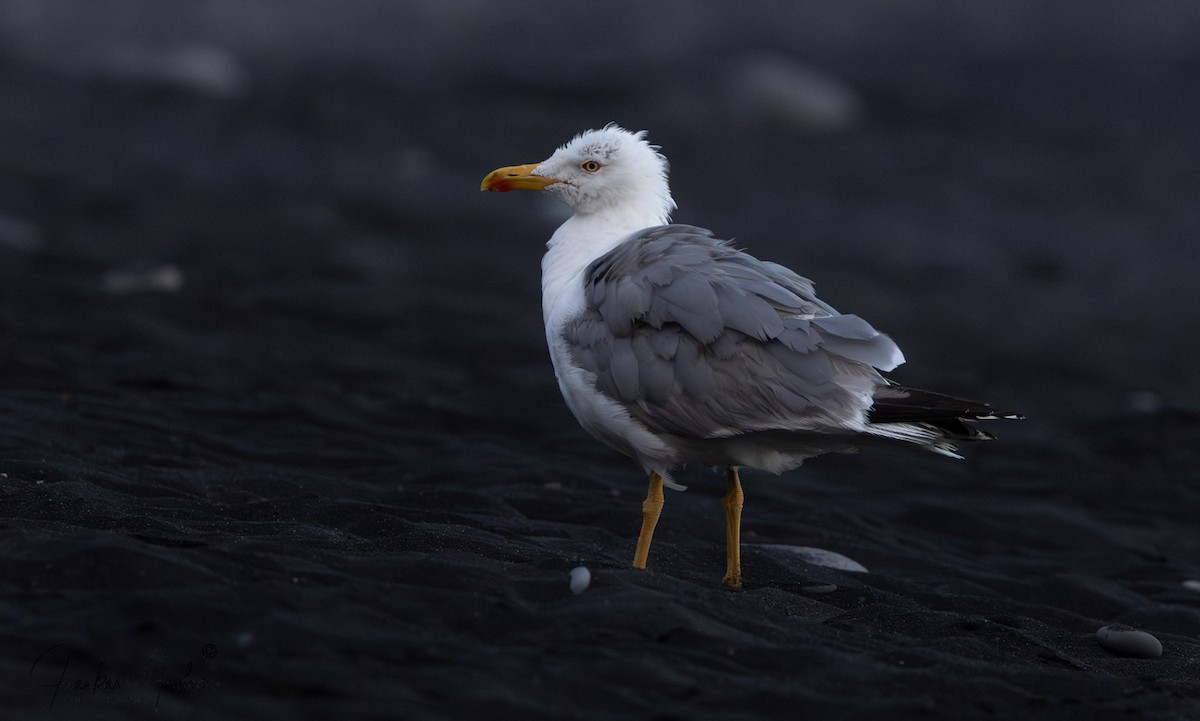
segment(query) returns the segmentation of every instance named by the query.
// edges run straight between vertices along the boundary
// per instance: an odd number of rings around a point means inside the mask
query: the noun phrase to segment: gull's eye
[[[601,169],[602,165],[595,159],[584,161],[579,167],[586,172],[591,173],[596,173]]]

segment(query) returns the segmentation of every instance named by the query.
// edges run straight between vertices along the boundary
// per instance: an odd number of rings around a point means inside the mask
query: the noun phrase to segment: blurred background
[[[442,635],[422,646],[443,665],[409,679],[412,694],[459,692],[461,665],[482,664],[470,649],[513,642],[527,662],[487,667],[516,684],[529,670],[524,637],[495,640],[494,599],[550,595],[548,576],[582,561],[622,570],[644,483],[632,465],[585,437],[561,402],[544,346],[537,263],[565,210],[537,194],[480,194],[479,180],[494,167],[541,160],[577,132],[612,122],[648,132],[670,160],[677,221],[699,225],[815,280],[823,299],[893,335],[910,360],[893,375],[902,383],[985,400],[1028,415],[961,464],[915,454],[819,459],[781,484],[756,487],[760,540],[817,536],[936,594],[1018,588],[1017,614],[1098,583],[1074,608],[1092,619],[1138,605],[1107,581],[1189,610],[1139,619],[1194,638],[1194,600],[1179,600],[1178,576],[1195,578],[1196,445],[1200,440],[1200,245],[1200,6],[1189,0],[967,3],[892,1],[573,3],[464,0],[0,0],[0,473],[7,523],[23,552],[4,560],[11,614],[5,672],[27,675],[30,655],[56,641],[115,668],[136,666],[153,645],[178,661],[205,642],[222,649],[209,670],[226,685],[209,708],[272,708],[284,695],[388,705],[397,672],[426,657],[396,652],[427,627]],[[681,495],[663,566],[706,579],[721,517],[696,507],[712,489]],[[556,628],[560,637],[590,638],[596,614]],[[496,591],[438,601],[464,578]],[[1041,592],[1024,582],[1083,572]],[[955,585],[964,566],[976,586]],[[0,691],[25,700],[25,685]]]
[[[215,0],[166,4],[144,0],[4,0],[0,7],[0,249],[8,288],[87,260],[109,296],[186,292],[251,317],[263,310],[260,281],[296,275],[280,295],[303,292],[308,273],[335,274],[375,306],[355,322],[402,328],[388,353],[409,354],[442,343],[437,373],[473,363],[479,335],[518,365],[538,363],[537,259],[563,212],[544,198],[481,196],[477,180],[494,166],[540,160],[576,132],[612,121],[649,132],[671,160],[678,221],[701,225],[813,278],[833,305],[865,316],[898,339],[911,360],[901,379],[987,397],[1059,420],[1085,412],[1198,406],[1200,383],[1192,365],[1200,310],[1193,284],[1200,214],[1197,131],[1200,11],[1191,3],[938,3],[804,2],[783,9],[771,3],[614,3],[594,9],[544,3]],[[4,307],[9,333],[30,319],[11,296]],[[424,378],[428,392],[454,395],[459,380]],[[154,299],[143,312],[155,320],[181,302]],[[252,332],[248,344],[274,345]]]

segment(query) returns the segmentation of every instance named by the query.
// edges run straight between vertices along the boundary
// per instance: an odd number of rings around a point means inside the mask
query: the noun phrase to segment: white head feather
[[[533,173],[557,181],[544,190],[563,202],[579,215],[591,215],[616,208],[623,215],[645,218],[645,227],[667,223],[676,205],[671,196],[668,181],[668,162],[656,147],[645,140],[645,132],[631,132],[612,123],[601,129],[583,132],[556,150],[548,159],[537,166]]]

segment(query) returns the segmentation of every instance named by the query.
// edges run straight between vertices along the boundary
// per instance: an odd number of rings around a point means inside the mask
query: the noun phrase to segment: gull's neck
[[[669,211],[629,207],[611,207],[592,213],[574,215],[561,225],[547,243],[547,251],[542,260],[543,316],[548,323],[553,309],[573,283],[578,284],[580,275],[591,262],[613,249],[629,235],[639,230],[669,222]]]

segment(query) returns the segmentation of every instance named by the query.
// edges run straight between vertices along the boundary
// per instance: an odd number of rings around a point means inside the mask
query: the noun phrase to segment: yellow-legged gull
[[[812,283],[780,265],[757,259],[700,228],[669,223],[675,204],[669,191],[666,159],[639,134],[612,125],[580,134],[541,163],[496,169],[483,180],[481,190],[541,189],[565,203],[576,213],[552,235],[542,262],[543,311],[548,345],[562,396],[581,425],[596,438],[639,462],[651,479],[633,566],[645,569],[652,537],[672,470],[687,461],[726,468],[727,585],[741,586],[740,523],[743,496],[737,468],[750,466],[778,473],[799,466],[806,458],[880,441],[903,442],[957,458],[954,441],[989,439],[969,422],[1003,416],[985,404],[902,387],[880,375],[905,361],[897,345],[858,316],[841,314],[816,297]]]

